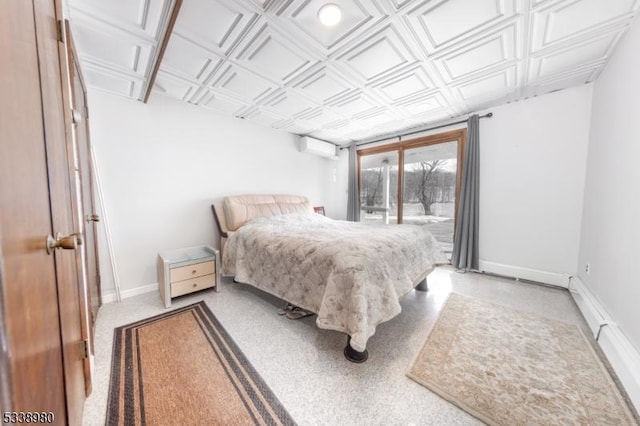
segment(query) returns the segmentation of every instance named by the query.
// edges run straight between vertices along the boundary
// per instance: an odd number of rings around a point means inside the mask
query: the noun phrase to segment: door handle
[[[78,234],[70,234],[66,236],[62,237],[60,233],[57,233],[55,240],[51,235],[47,236],[46,242],[46,246],[47,254],[51,254],[55,249],[60,248],[67,250],[73,250],[77,249],[78,243]]]

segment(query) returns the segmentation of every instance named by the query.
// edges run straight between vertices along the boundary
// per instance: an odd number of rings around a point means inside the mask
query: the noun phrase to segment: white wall
[[[590,138],[578,272],[580,278],[635,348],[640,351],[640,284],[636,267],[640,260],[640,191],[637,186],[640,181],[640,76],[638,72],[640,68],[640,21],[636,20],[634,25],[621,41],[594,88]],[[585,263],[590,263],[590,274],[585,273]]]
[[[106,211],[109,216],[121,290],[135,295],[136,289],[156,283],[156,258],[159,251],[174,248],[205,244],[217,247],[219,243],[210,206],[213,201],[230,194],[249,193],[287,193],[308,195],[314,205],[324,205],[328,216],[337,217],[345,216],[335,198],[336,188],[346,187],[338,170],[340,162],[298,152],[296,136],[222,115],[156,94],[146,104],[92,90],[89,94],[91,135],[103,188]],[[103,243],[101,247],[101,270],[103,277],[103,292],[108,300],[112,298],[114,287],[107,250]]]
[[[329,216],[343,220],[346,215],[347,162],[348,152],[343,150],[337,162],[297,152],[294,136],[214,113],[161,96],[153,96],[147,105],[99,92],[90,92],[92,137],[103,182],[106,207],[111,220],[116,259],[123,291],[156,283],[155,258],[158,250],[200,244],[217,245],[217,234],[209,207],[211,202],[228,194],[254,192],[282,192],[308,194],[316,205],[324,205]],[[494,118],[481,120],[481,207],[480,250],[483,269],[557,284],[554,275],[567,276],[576,272],[588,138],[592,87],[587,85],[493,108]],[[103,246],[101,263],[105,292],[113,291],[106,250]]]
[[[562,285],[568,282],[557,279],[553,275],[572,275],[576,273],[588,141],[592,86],[585,85],[502,106],[491,108],[494,117],[480,120],[480,255],[486,270]]]

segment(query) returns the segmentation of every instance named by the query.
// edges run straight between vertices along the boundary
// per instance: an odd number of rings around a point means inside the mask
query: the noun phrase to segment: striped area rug
[[[200,302],[115,329],[107,418],[107,425],[181,424],[266,425],[294,425],[295,423],[206,305]]]

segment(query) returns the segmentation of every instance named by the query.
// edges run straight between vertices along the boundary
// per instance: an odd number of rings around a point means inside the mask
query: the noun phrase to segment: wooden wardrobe
[[[93,320],[100,304],[99,279],[95,233],[97,217],[94,212],[91,166],[85,88],[73,51],[70,35],[63,21],[61,0],[2,0],[0,4],[0,359],[0,416],[7,412],[52,413],[56,424],[81,424],[84,400],[91,391],[90,353],[92,349]]]

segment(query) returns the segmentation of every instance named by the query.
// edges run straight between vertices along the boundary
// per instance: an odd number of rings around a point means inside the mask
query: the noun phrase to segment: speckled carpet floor
[[[203,301],[115,329],[110,388],[107,416],[107,425],[181,424],[270,425],[291,425],[295,423],[208,308]]]
[[[588,327],[568,290],[529,284],[521,281],[473,273],[458,273],[450,266],[437,267],[428,278],[429,292],[411,292],[401,300],[402,313],[390,321],[380,325],[368,343],[369,359],[365,363],[355,364],[346,360],[342,353],[346,341],[345,334],[317,328],[314,315],[294,321],[276,313],[286,302],[242,284],[233,283],[230,278],[222,278],[219,292],[207,290],[172,299],[172,307],[177,308],[204,301],[264,381],[296,422],[303,426],[330,425],[367,426],[408,425],[433,425],[480,426],[484,423],[406,376],[407,370],[425,342],[447,299],[452,292],[579,326],[586,331]],[[96,324],[93,391],[85,403],[82,426],[105,426],[113,353],[114,329],[167,311],[157,290],[104,305],[99,311]]]
[[[633,425],[637,424],[609,374],[578,326],[501,306],[489,302],[452,293],[409,372],[408,376],[486,423],[493,425],[558,424],[609,425]]]

